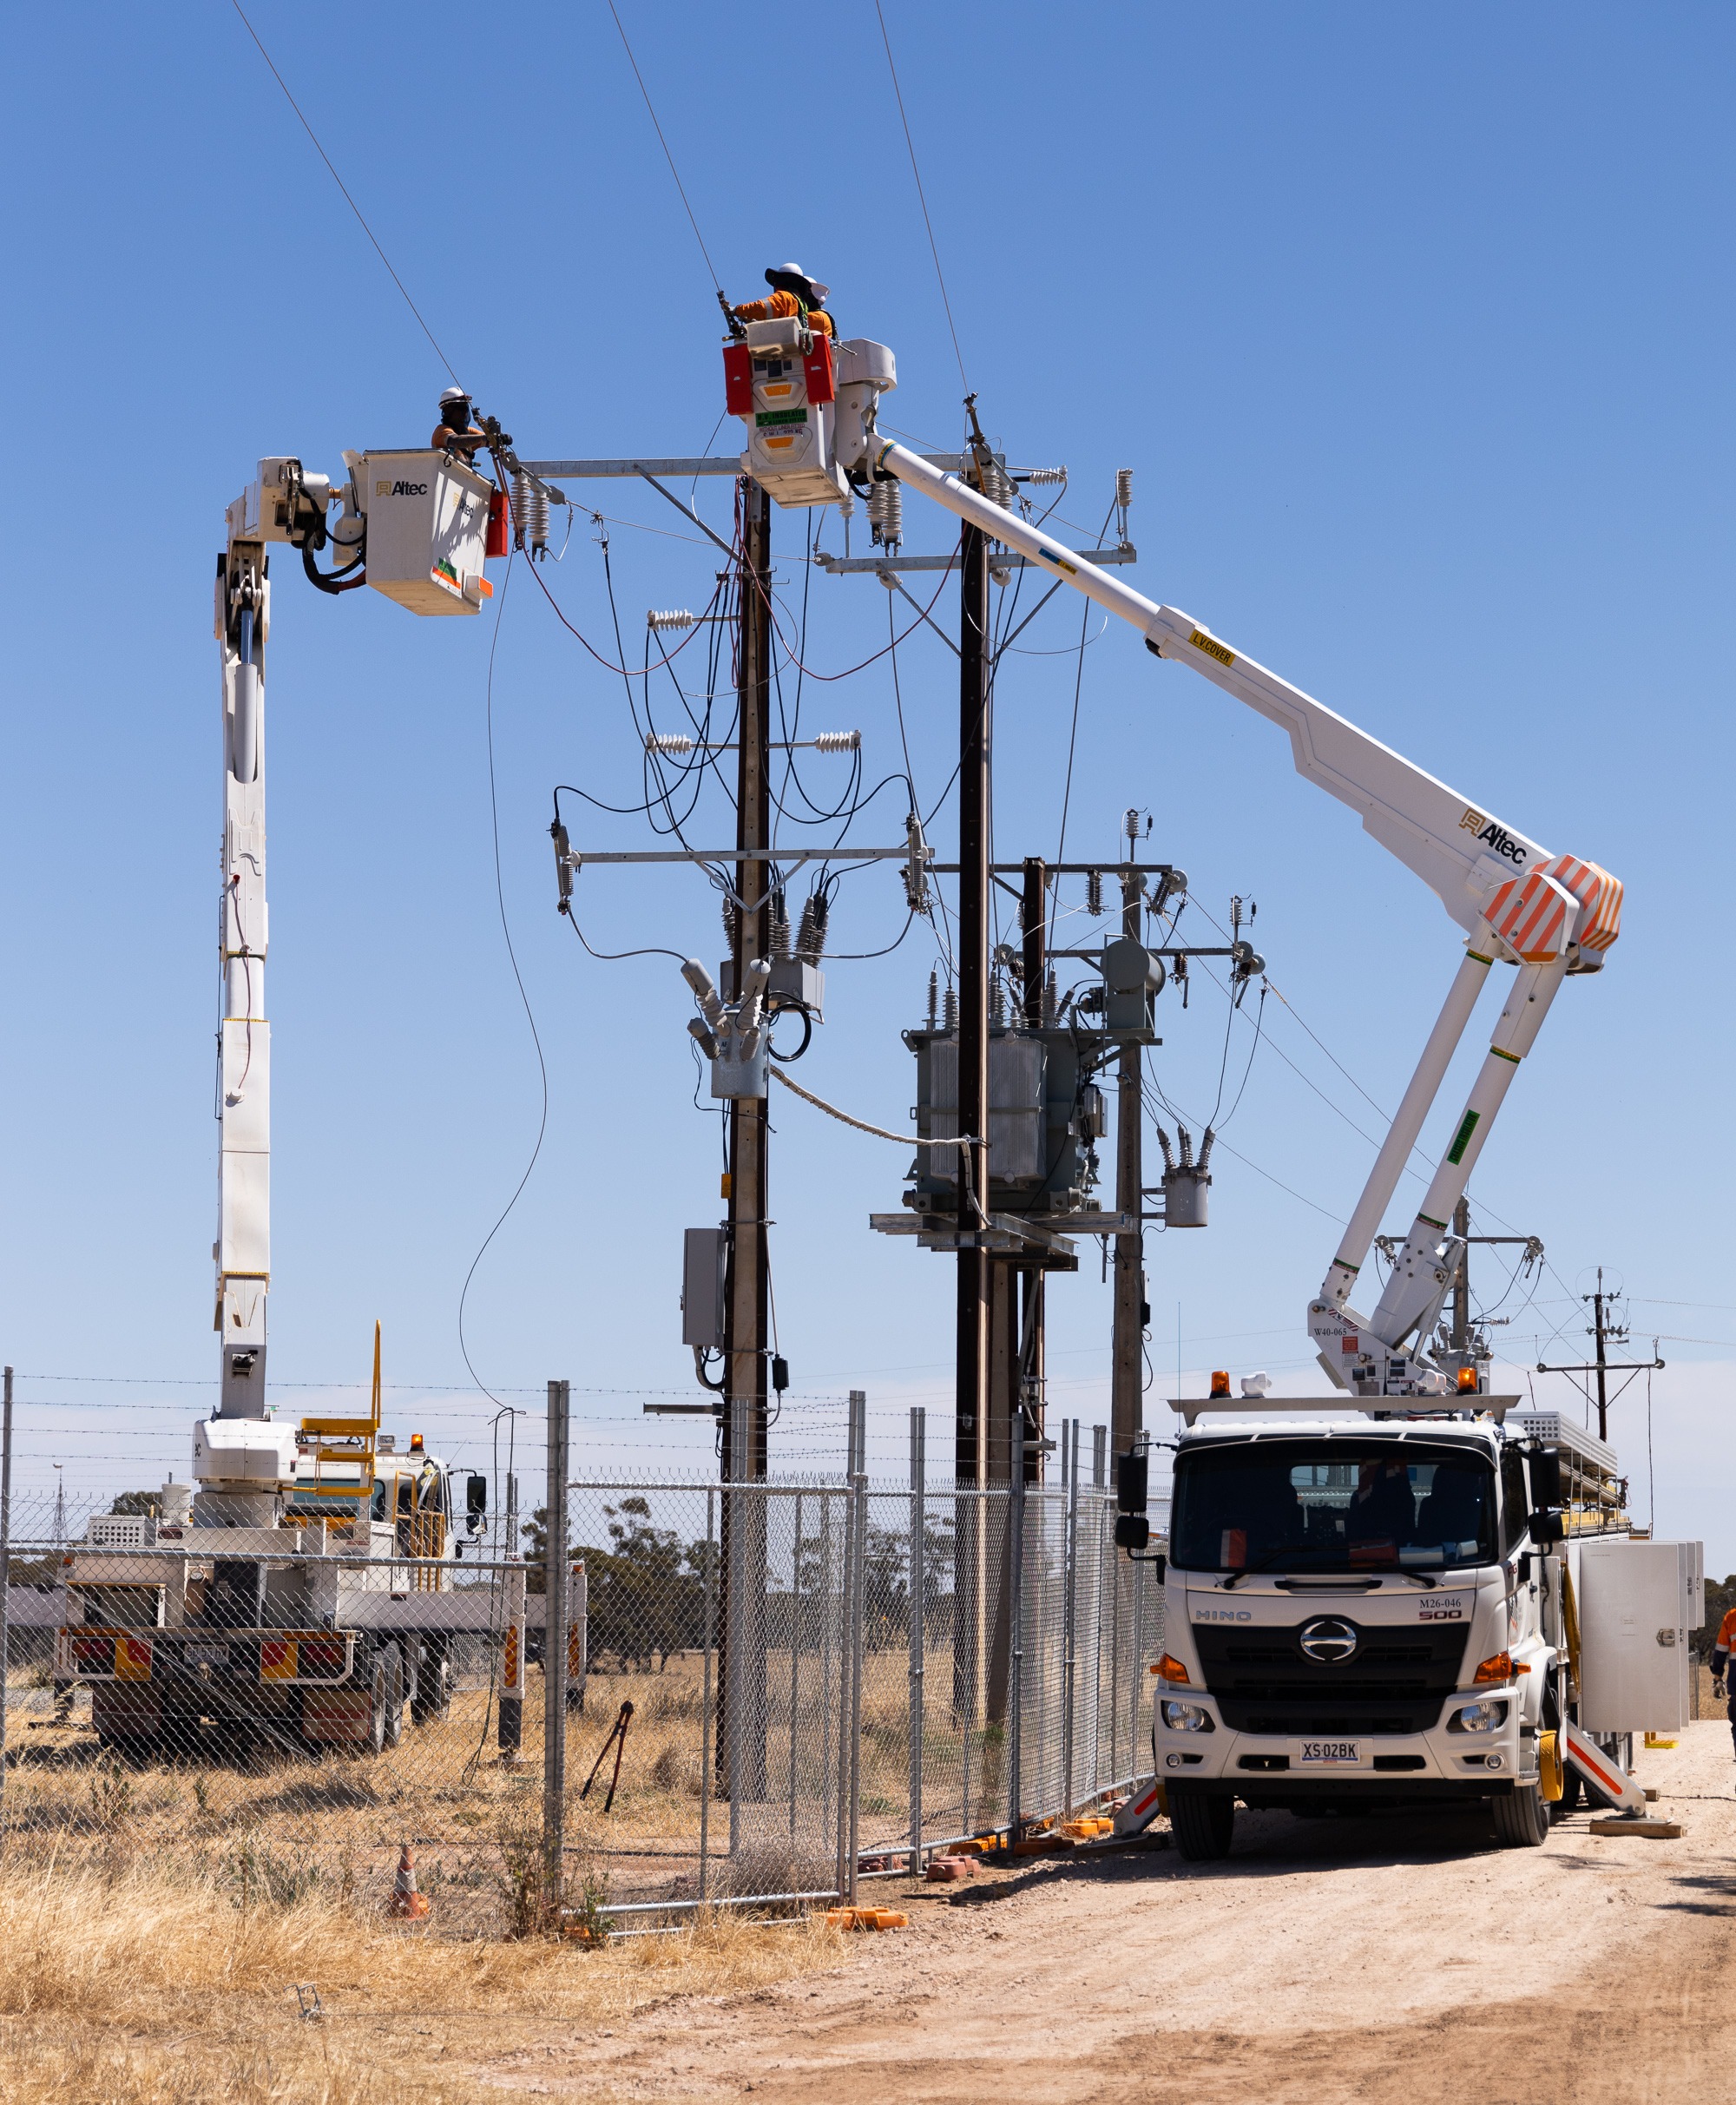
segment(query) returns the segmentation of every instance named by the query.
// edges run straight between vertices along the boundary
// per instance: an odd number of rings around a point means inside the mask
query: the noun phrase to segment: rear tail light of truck
[[[260,1679],[265,1683],[294,1683],[329,1686],[346,1680],[351,1669],[352,1640],[347,1637],[313,1633],[285,1635],[262,1640],[260,1648]]]
[[[101,1637],[82,1636],[73,1638],[69,1648],[72,1671],[80,1675],[111,1677],[115,1672],[116,1640],[112,1636]]]

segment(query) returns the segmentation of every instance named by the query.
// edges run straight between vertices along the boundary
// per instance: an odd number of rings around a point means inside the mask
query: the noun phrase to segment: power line
[[[720,280],[710,257],[642,76],[614,0],[608,0],[609,9],[635,77],[682,203],[715,288],[721,293]]]
[[[962,382],[968,393],[970,387],[917,161],[880,0],[876,0],[877,12],[919,201]]]
[[[539,1067],[541,1101],[538,1132],[525,1169],[507,1203],[480,1246],[466,1274],[457,1307],[459,1351],[478,1389],[498,1406],[500,1400],[476,1372],[464,1335],[464,1314],[471,1283],[484,1254],[519,1200],[534,1171],[546,1133],[549,1108],[549,1085],[546,1062],[533,1012],[516,959],[505,906],[500,849],[493,726],[493,692],[496,658],[513,557],[509,550],[507,575],[503,579],[487,671],[485,714],[493,853],[498,911],[509,960],[532,1037]]]
[[[231,0],[233,8],[342,194],[454,384],[461,385],[455,368],[441,347],[325,149],[238,0]]]

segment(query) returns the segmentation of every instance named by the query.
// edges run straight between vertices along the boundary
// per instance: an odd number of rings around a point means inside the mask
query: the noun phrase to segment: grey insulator
[[[897,549],[902,542],[902,486],[895,477],[874,481],[871,486],[867,506],[874,544]]]
[[[549,537],[549,500],[547,491],[520,470],[512,475],[511,510],[520,547],[537,560],[546,554]]]
[[[1087,885],[1087,911],[1094,918],[1101,918],[1104,910],[1102,872],[1094,869],[1088,872]]]
[[[936,1028],[937,1014],[938,988],[937,970],[931,970],[929,979],[926,1022],[928,1029],[931,1030]]]
[[[1048,974],[1044,989],[1042,1006],[1043,1023],[1046,1028],[1054,1028],[1057,1016],[1057,982],[1055,973],[1052,968]]]
[[[727,946],[733,957],[737,945],[739,925],[739,912],[734,900],[726,894],[721,900],[721,911]]]
[[[1000,974],[996,972],[991,975],[990,992],[990,1022],[991,1029],[1005,1029],[1007,1018],[1004,985]]]
[[[1155,1127],[1156,1136],[1164,1161],[1166,1173],[1173,1174],[1176,1167],[1173,1148],[1167,1133],[1161,1124]]]
[[[958,1026],[957,1000],[955,988],[949,983],[944,991],[943,1014],[943,1027],[948,1034],[956,1033]]]
[[[785,894],[780,890],[773,894],[769,908],[770,927],[770,955],[775,959],[787,959],[791,955],[791,931]]]
[[[804,904],[796,944],[796,957],[809,964],[818,965],[824,956],[829,916],[829,901],[822,892],[815,891]]]

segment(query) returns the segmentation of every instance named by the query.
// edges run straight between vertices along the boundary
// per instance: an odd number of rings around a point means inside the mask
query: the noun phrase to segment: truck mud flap
[[[301,1726],[304,1737],[315,1742],[361,1745],[369,1740],[372,1717],[372,1694],[368,1688],[322,1689],[307,1687],[301,1692]]]

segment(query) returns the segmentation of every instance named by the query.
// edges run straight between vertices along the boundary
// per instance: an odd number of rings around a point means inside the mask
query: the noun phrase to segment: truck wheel
[[[449,1717],[452,1697],[452,1677],[450,1661],[444,1645],[431,1645],[424,1655],[418,1678],[417,1689],[411,1702],[411,1719],[418,1727],[433,1720],[443,1720]]]
[[[1185,1791],[1171,1786],[1168,1795],[1171,1824],[1179,1853],[1188,1862],[1220,1861],[1230,1853],[1236,1810],[1233,1798]]]
[[[1579,1808],[1584,1798],[1584,1781],[1581,1772],[1570,1762],[1563,1760],[1562,1794],[1554,1808],[1556,1819],[1565,1819]]]
[[[1533,1785],[1517,1786],[1510,1794],[1493,1799],[1492,1810],[1496,1839],[1504,1847],[1539,1846],[1547,1838],[1550,1825],[1549,1807],[1542,1799],[1539,1786]]]

